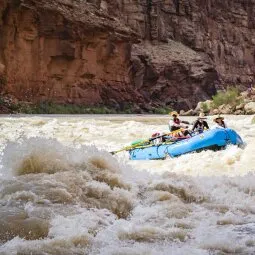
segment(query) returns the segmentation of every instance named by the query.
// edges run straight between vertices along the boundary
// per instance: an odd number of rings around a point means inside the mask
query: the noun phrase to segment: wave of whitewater
[[[156,131],[167,131],[167,117],[153,116],[103,116],[51,117],[42,117],[0,118],[1,131],[0,136],[0,254],[39,255],[53,254],[57,255],[86,254],[117,255],[137,255],[236,254],[255,254],[255,125],[251,123],[252,116],[228,116],[226,120],[229,126],[237,131],[248,144],[244,150],[231,146],[225,150],[216,152],[207,151],[185,155],[177,158],[160,161],[129,161],[126,152],[112,156],[108,151],[118,149],[139,138],[146,138]]]

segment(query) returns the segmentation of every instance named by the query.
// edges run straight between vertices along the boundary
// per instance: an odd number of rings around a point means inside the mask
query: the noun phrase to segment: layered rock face
[[[165,43],[165,48],[168,47],[168,53],[159,58],[165,60],[161,61],[168,71],[165,59],[175,72],[180,73],[179,64],[186,67],[181,73],[181,80],[169,79],[165,78],[166,90],[171,91],[168,96],[169,99],[174,89],[178,90],[179,97],[187,100],[187,94],[181,92],[183,87],[189,93],[188,102],[192,104],[198,97],[210,96],[217,89],[221,89],[228,86],[237,85],[244,89],[254,80],[255,70],[255,39],[255,1],[251,0],[244,1],[240,0],[172,0],[168,1],[158,0],[143,0],[139,1],[123,1],[119,8],[124,14],[126,23],[140,34],[143,39],[154,42],[155,46],[155,50],[153,54],[149,54],[153,61],[156,49],[160,52],[156,55],[160,56],[161,51],[156,42]],[[176,67],[176,59],[171,52],[179,50],[168,40],[178,41],[197,53],[197,57],[192,60],[186,50],[182,51],[184,58],[177,58],[178,64]],[[159,76],[161,81],[165,76],[161,73]],[[189,72],[192,68],[197,70]],[[156,87],[160,86],[158,80]]]
[[[172,0],[168,1],[158,0],[140,0],[138,6],[137,1],[124,1],[123,12],[126,13],[126,20],[129,25],[141,34],[144,39],[166,42],[170,39],[181,42],[199,53],[204,53],[209,56],[220,76],[221,82],[226,83],[244,84],[251,82],[254,78],[255,71],[254,67],[255,57],[255,0],[249,0]]]
[[[40,1],[26,0],[0,0],[0,70],[2,77],[3,91],[13,94],[21,100],[39,101],[46,100],[87,104],[119,104],[127,102],[136,103],[142,107],[147,106],[169,105],[177,109],[187,109],[195,106],[198,101],[207,99],[215,93],[217,88],[235,84],[246,86],[254,79],[255,69],[255,1],[251,0],[107,0],[59,0],[55,1],[45,0]]]
[[[162,102],[178,110],[192,108],[198,101],[202,99],[204,100],[215,93],[215,84],[217,81],[217,74],[208,58],[207,59],[189,48],[180,43],[174,41],[170,41],[166,44],[158,43],[155,45],[144,43],[143,45],[135,46],[132,53],[132,79],[135,85],[147,100],[151,100],[152,104],[156,104]]]
[[[1,1],[1,21],[0,62],[7,81],[3,90],[22,100],[34,102],[44,100],[58,102],[65,102],[91,105],[101,103],[106,103],[112,98],[116,98],[120,101],[141,101],[141,96],[133,90],[128,74],[128,65],[131,53],[131,44],[137,40],[137,35],[117,20],[106,15],[94,6],[81,1],[48,1],[44,0],[40,1],[27,0],[21,1]]]

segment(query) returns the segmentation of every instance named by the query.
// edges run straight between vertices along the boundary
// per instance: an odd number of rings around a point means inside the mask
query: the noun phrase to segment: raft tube
[[[230,144],[241,146],[244,144],[241,138],[234,130],[226,128],[226,129],[217,128],[208,130],[201,134],[199,134],[187,139],[170,144],[164,143],[157,145],[146,146],[138,148],[133,149],[129,151],[131,161],[132,160],[143,160],[164,159],[168,156],[172,157],[176,157],[187,153],[194,152],[198,152],[198,151],[211,149],[216,150],[221,149],[225,147]]]

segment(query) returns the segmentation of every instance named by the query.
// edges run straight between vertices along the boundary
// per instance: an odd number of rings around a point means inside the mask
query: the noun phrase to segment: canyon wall
[[[0,83],[2,93],[12,94],[20,100],[36,102],[46,100],[90,105],[105,104],[120,107],[127,103],[146,109],[159,106],[168,106],[185,110],[195,106],[197,102],[211,97],[216,91],[230,85],[239,85],[243,90],[254,80],[255,68],[255,0],[227,0],[53,0],[0,0]]]
[[[132,44],[137,41],[137,35],[130,29],[116,19],[104,14],[102,10],[97,10],[95,6],[77,1],[32,1],[1,1],[1,22],[0,61],[5,77],[6,84],[2,84],[3,93],[8,93],[15,96],[19,100],[36,102],[45,100],[61,103],[71,103],[91,105],[110,102],[111,99],[117,98],[119,102],[142,102],[142,97],[133,88],[129,80],[128,68]]]

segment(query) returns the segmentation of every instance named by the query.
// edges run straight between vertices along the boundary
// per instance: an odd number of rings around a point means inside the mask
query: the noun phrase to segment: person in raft
[[[188,126],[181,125],[183,124],[181,123],[185,124],[189,124],[185,121],[181,121],[178,117],[178,113],[175,111],[171,112],[170,115],[174,118],[170,120],[169,123],[169,128],[171,132],[175,131],[182,128],[188,128]]]
[[[223,117],[219,115],[215,117],[214,116],[213,121],[217,124],[212,128],[227,128],[227,126],[224,120],[224,117]]]
[[[206,120],[206,118],[204,114],[205,113],[200,113],[198,118],[194,124],[192,130],[194,132],[203,133],[204,130],[209,129],[209,126]]]

